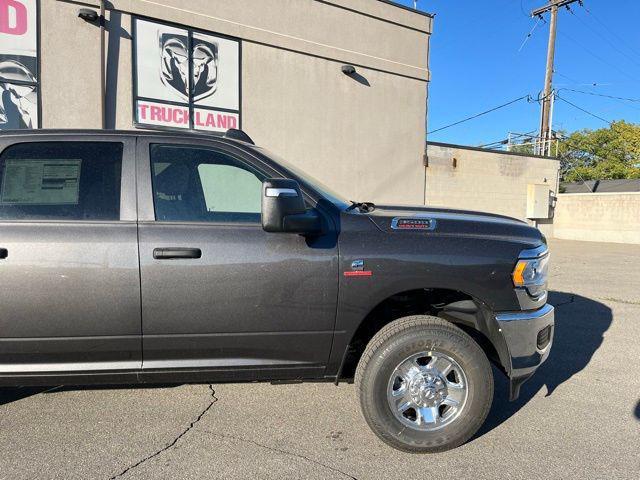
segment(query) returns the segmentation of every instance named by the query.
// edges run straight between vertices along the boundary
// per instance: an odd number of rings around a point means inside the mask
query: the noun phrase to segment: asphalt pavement
[[[414,455],[397,452],[376,439],[359,412],[354,385],[313,384],[289,385],[249,384],[193,385],[147,388],[78,388],[50,389],[24,388],[0,390],[0,479],[392,479],[434,478],[443,479],[574,479],[640,479],[640,246],[580,242],[552,241],[551,301],[556,307],[556,339],[550,357],[533,379],[523,386],[519,401],[508,403],[507,382],[497,371],[495,399],[486,424],[471,441],[459,448],[442,454]]]

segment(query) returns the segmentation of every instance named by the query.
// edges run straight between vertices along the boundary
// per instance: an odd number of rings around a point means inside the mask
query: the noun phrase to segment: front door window
[[[267,176],[224,153],[206,148],[187,146],[152,145],[150,152],[152,170],[155,213],[157,221],[184,222],[260,223],[262,182]]]

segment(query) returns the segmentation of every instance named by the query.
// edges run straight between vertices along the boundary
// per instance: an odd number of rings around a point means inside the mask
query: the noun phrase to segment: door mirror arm
[[[321,225],[321,219],[319,214],[316,209],[308,209],[303,213],[288,215],[283,218],[283,232],[297,233],[307,235],[319,234],[322,230]]]

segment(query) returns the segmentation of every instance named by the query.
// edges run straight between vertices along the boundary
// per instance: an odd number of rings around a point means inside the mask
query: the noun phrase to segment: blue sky
[[[532,9],[545,4],[547,0],[418,0],[419,9],[435,14],[434,31],[431,40],[431,67],[432,79],[429,88],[428,129],[433,130],[528,94],[536,97],[543,88],[549,25],[540,21],[523,47],[522,43],[537,22],[528,15]],[[640,0],[584,0],[585,9],[574,3],[571,12],[563,9],[559,15],[554,86],[597,94],[640,99]],[[475,120],[429,135],[429,140],[472,145],[480,145],[506,138],[509,131],[523,133],[539,128],[539,104],[522,101]],[[640,124],[640,103],[612,99],[559,89],[559,96],[609,121],[620,119]],[[606,123],[558,100],[554,115],[554,129],[572,130],[607,127]],[[398,0],[402,4],[413,6],[413,0]]]

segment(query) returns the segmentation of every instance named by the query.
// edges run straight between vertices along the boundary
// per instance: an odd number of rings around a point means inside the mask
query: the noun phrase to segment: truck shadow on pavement
[[[4,387],[0,387],[0,406],[21,400],[31,396],[43,393],[56,392],[90,390],[115,390],[158,389],[175,388],[182,385],[173,383],[171,384],[139,384],[99,385],[58,386],[46,386]]]
[[[52,387],[0,387],[0,406],[6,404],[14,402],[37,394],[42,393],[51,388]]]
[[[547,397],[552,395],[556,388],[582,370],[588,365],[594,354],[602,344],[604,334],[610,326],[613,319],[611,309],[605,305],[591,299],[570,293],[551,291],[548,302],[555,306],[555,321],[554,342],[548,359],[522,387],[519,399],[514,402],[509,402],[509,384],[507,378],[499,372],[494,372],[495,388],[493,404],[486,422],[474,438],[477,438],[494,429],[515,414],[533,398],[542,387],[546,387]],[[640,403],[635,413],[640,418]]]

